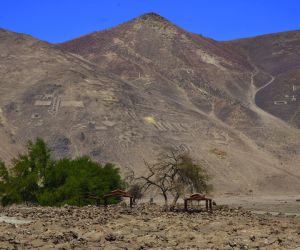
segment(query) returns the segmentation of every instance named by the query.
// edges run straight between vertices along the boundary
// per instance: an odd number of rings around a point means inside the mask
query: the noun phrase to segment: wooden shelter
[[[103,199],[104,197],[104,202],[105,206],[107,206],[107,202],[108,198],[115,197],[126,197],[130,198],[130,206],[132,209],[133,201],[133,197],[128,193],[122,190],[118,189],[116,189],[105,195],[104,195]]]
[[[212,204],[212,199],[210,198],[204,197],[206,196],[201,194],[195,193],[197,194],[193,194],[189,197],[184,199],[184,210],[187,211],[188,211],[188,205],[189,201],[205,201],[206,205],[206,209],[208,212],[212,212],[213,211]]]

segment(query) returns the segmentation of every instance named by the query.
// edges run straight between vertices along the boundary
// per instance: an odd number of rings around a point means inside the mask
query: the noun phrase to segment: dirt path
[[[278,125],[285,127],[287,126],[290,128],[292,127],[288,125],[288,124],[279,118],[262,109],[258,106],[256,105],[256,101],[255,101],[257,93],[267,87],[274,82],[275,78],[274,76],[268,73],[266,74],[270,75],[271,79],[262,86],[258,88],[254,85],[254,78],[261,70],[248,58],[249,63],[251,64],[254,69],[255,70],[251,73],[251,77],[250,88],[248,98],[249,106],[252,110],[259,114],[262,117],[266,118],[269,122],[273,123],[275,120]]]
[[[272,83],[274,83],[272,82],[276,79],[275,78],[273,75],[269,74],[269,75],[271,78],[271,80],[270,80],[265,84],[256,90],[255,96],[256,96],[258,92],[270,85]]]

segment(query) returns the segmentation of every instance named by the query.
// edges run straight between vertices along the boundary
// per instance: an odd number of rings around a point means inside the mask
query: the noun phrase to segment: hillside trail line
[[[284,127],[288,127],[291,128],[291,126],[279,118],[264,110],[258,106],[257,106],[256,102],[256,98],[257,94],[265,88],[272,84],[274,82],[275,78],[274,76],[266,72],[263,72],[267,74],[272,78],[269,80],[264,84],[261,87],[257,88],[254,84],[254,77],[260,72],[262,72],[257,66],[253,63],[249,57],[247,57],[248,61],[250,64],[254,69],[251,73],[250,88],[248,98],[249,105],[250,109],[251,109],[257,113],[262,117],[263,117],[270,122],[274,122],[275,121],[280,125]]]

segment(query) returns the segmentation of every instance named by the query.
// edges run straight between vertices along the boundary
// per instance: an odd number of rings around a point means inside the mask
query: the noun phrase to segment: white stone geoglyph
[[[36,100],[34,104],[36,106],[50,106],[52,103],[52,101],[50,100]]]
[[[81,101],[62,101],[61,104],[62,107],[70,107],[83,108],[84,106],[83,102]]]

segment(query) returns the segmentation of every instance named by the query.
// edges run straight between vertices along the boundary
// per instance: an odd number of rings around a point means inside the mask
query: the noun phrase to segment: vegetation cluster
[[[45,141],[39,138],[34,142],[29,141],[26,154],[19,155],[13,162],[12,167],[7,167],[4,162],[0,160],[0,198],[2,205],[7,205],[19,203],[33,204],[47,206],[61,206],[66,204],[71,205],[82,206],[90,204],[99,204],[104,203],[104,195],[116,189],[121,189],[123,190],[127,188],[132,197],[134,202],[142,198],[144,193],[149,189],[155,189],[164,199],[166,205],[168,206],[169,197],[173,197],[172,207],[174,207],[180,197],[183,198],[188,193],[198,192],[203,194],[207,193],[212,189],[209,183],[210,177],[203,166],[192,159],[186,152],[172,151],[165,153],[159,155],[155,163],[151,164],[145,162],[146,170],[143,175],[137,176],[131,169],[126,178],[126,181],[122,179],[119,169],[111,163],[103,165],[90,159],[89,157],[85,156],[74,159],[66,158],[55,160],[51,157],[51,152]],[[108,202],[113,203],[121,200],[111,198]]]
[[[113,164],[109,163],[102,165],[85,156],[74,159],[65,158],[58,160],[53,160],[50,149],[42,139],[38,139],[34,142],[29,141],[26,154],[19,155],[13,162],[13,166],[8,168],[3,161],[0,161],[0,197],[2,205],[7,205],[15,203],[22,203],[43,205],[52,206],[60,206],[65,204],[82,206],[84,205],[96,203],[96,200],[90,199],[91,196],[101,197],[105,194],[115,189],[124,189],[126,184],[122,179],[119,170]]]

